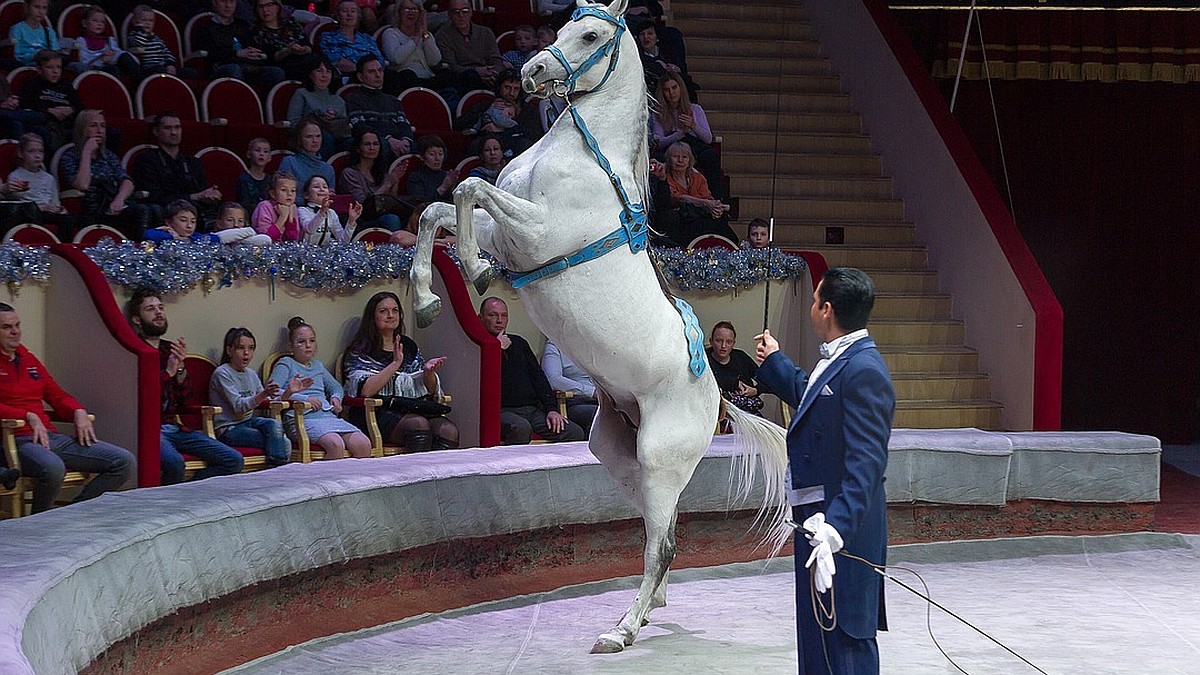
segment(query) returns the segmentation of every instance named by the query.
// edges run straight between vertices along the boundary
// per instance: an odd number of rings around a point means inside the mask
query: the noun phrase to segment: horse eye
[[[592,43],[598,39],[598,35],[594,32],[587,32],[583,37],[583,41],[588,43]]]

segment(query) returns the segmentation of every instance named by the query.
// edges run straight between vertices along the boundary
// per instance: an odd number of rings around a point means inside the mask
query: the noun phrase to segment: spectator
[[[673,143],[682,141],[691,147],[697,166],[708,182],[710,189],[720,185],[721,174],[719,156],[712,144],[714,139],[704,111],[699,105],[691,102],[682,79],[678,73],[667,73],[659,82],[654,94],[658,113],[651,115],[650,125],[653,142],[652,155],[663,157],[667,148]]]
[[[134,182],[124,169],[117,155],[105,147],[106,124],[102,111],[88,109],[81,111],[75,121],[75,145],[62,154],[61,171],[68,185],[84,193],[82,200],[82,220],[107,224],[118,227],[131,239],[140,240],[149,222],[150,211],[145,205],[129,202],[134,190]]]
[[[680,218],[672,230],[659,229],[681,246],[687,246],[695,237],[707,234],[716,234],[735,242],[737,238],[728,224],[728,206],[713,197],[703,175],[694,168],[694,158],[690,147],[682,141],[672,144],[667,151],[667,166],[657,165],[658,178],[667,182],[673,208]]]
[[[281,358],[272,369],[270,381],[280,388],[295,391],[287,399],[295,405],[305,406],[304,423],[308,436],[324,450],[326,459],[339,459],[348,454],[357,458],[370,457],[372,450],[371,441],[351,423],[338,417],[342,410],[343,389],[319,360],[314,358],[317,347],[315,330],[300,317],[294,317],[288,321],[288,340],[292,350],[291,355]],[[289,411],[285,420],[289,434],[295,441],[298,437],[295,416]]]
[[[522,24],[514,28],[514,49],[507,51],[501,55],[502,60],[512,69],[519,73],[528,60],[539,51],[537,35],[534,28],[528,24]]]
[[[550,385],[554,390],[572,394],[566,401],[568,418],[583,429],[585,433],[589,433],[598,408],[598,403],[595,391],[595,383],[589,374],[578,366],[567,356],[560,351],[553,341],[548,340],[544,348],[542,359],[542,368]]]
[[[720,389],[722,396],[741,409],[759,415],[764,404],[760,394],[765,392],[765,388],[760,387],[755,379],[758,367],[752,358],[745,352],[734,347],[736,343],[736,330],[729,321],[722,321],[715,324],[710,334],[710,346],[707,351],[707,358]]]
[[[393,74],[390,89],[398,92],[414,86],[420,86],[440,91],[451,84],[451,79],[444,74],[438,74],[434,69],[442,62],[442,54],[428,27],[426,9],[416,0],[400,0],[397,24],[386,28],[382,35],[382,51],[389,64],[388,71]]]
[[[247,164],[247,170],[238,176],[236,184],[237,201],[243,205],[247,212],[252,212],[262,200],[269,198],[270,179],[265,170],[271,159],[271,144],[266,138],[258,137],[249,142],[246,154]]]
[[[147,201],[157,213],[151,215],[152,221],[158,221],[167,204],[180,200],[186,200],[196,205],[202,231],[207,231],[216,217],[216,208],[223,197],[219,188],[207,181],[201,161],[195,157],[182,152],[181,147],[183,126],[179,115],[173,111],[164,111],[156,115],[151,122],[151,132],[156,141],[156,146],[139,153],[134,161],[133,174],[137,188],[148,192]]]
[[[317,174],[309,178],[304,187],[305,204],[299,207],[298,218],[301,231],[301,241],[322,245],[333,243],[347,243],[351,241],[362,212],[362,206],[357,200],[350,203],[347,223],[343,226],[338,215],[332,208],[331,191],[325,179]]]
[[[497,77],[507,66],[501,58],[497,47],[495,34],[487,27],[474,24],[469,0],[450,0],[449,9],[450,21],[436,31],[435,37],[444,59],[457,79],[457,85],[461,94],[473,89],[495,86]]]
[[[195,48],[208,52],[207,60],[210,65],[212,78],[231,77],[255,83],[264,90],[268,90],[276,84],[284,80],[286,76],[282,68],[270,64],[268,55],[251,43],[251,26],[244,20],[235,16],[238,0],[212,0],[213,14],[209,20],[201,20],[195,32]]]
[[[555,28],[549,25],[541,25],[536,30],[538,49],[544,49],[555,42],[557,38],[557,34]]]
[[[413,340],[405,334],[404,318],[398,295],[384,290],[372,296],[365,306],[359,326],[343,357],[347,391],[352,395],[367,397],[383,397],[390,405],[376,411],[377,425],[387,443],[401,446],[408,452],[458,447],[458,428],[443,414],[423,413],[415,408],[405,410],[405,402],[395,398],[418,399],[441,396],[438,372],[445,362],[445,356],[426,360]],[[352,408],[349,419],[361,428],[365,428],[366,420],[362,408]]]
[[[381,159],[381,143],[379,135],[372,127],[361,125],[355,128],[350,163],[342,171],[338,184],[340,193],[347,194],[364,206],[364,216],[362,223],[364,227],[382,227],[394,233],[402,229],[402,221],[398,211],[401,204],[396,198],[399,179],[399,171],[388,171],[388,167]]]
[[[412,139],[412,128],[404,113],[396,96],[385,93],[382,89],[384,78],[384,69],[381,61],[373,55],[361,57],[357,65],[359,81],[363,85],[346,94],[346,106],[351,125],[368,124],[377,130],[386,144],[383,156],[390,165],[392,159],[409,152]]]
[[[305,184],[310,176],[319,175],[326,178],[327,183],[332,184],[335,180],[335,173],[333,167],[323,159],[320,153],[323,142],[323,129],[317,117],[310,116],[303,119],[292,128],[291,143],[293,154],[284,158],[278,170],[292,174],[300,185]]]
[[[299,382],[289,381],[287,388],[282,389],[273,381],[264,386],[256,372],[249,367],[256,349],[255,337],[246,327],[237,327],[227,330],[221,362],[210,379],[209,396],[210,403],[221,408],[214,421],[217,438],[230,446],[251,447],[265,450],[268,467],[276,467],[289,463],[292,447],[281,424],[273,418],[255,415],[255,410],[268,401],[278,398],[286,400],[299,391]]]
[[[326,58],[315,61],[306,78],[304,87],[296,90],[289,103],[287,117],[293,127],[297,126],[304,117],[313,116],[320,120],[323,128],[322,137],[321,156],[330,158],[337,150],[338,143],[334,139],[345,139],[351,134],[345,101],[331,90],[334,67]]]
[[[193,69],[180,67],[167,45],[154,31],[156,16],[154,9],[147,5],[143,4],[135,7],[132,12],[133,22],[126,40],[126,44],[130,52],[134,54],[140,63],[142,78],[158,73],[165,73],[185,78],[196,78],[199,74]]]
[[[767,220],[762,218],[754,218],[749,222],[747,232],[747,238],[743,243],[743,248],[758,249],[766,248],[771,244],[770,239],[769,224]]]
[[[362,11],[357,0],[340,0],[336,5],[334,16],[338,24],[338,30],[328,31],[321,35],[320,47],[325,59],[329,60],[345,81],[355,74],[357,61],[364,56],[373,55],[382,62],[384,57],[370,33],[360,31],[359,27],[362,17]]]
[[[57,179],[45,170],[44,163],[45,156],[43,139],[35,133],[27,133],[20,136],[18,150],[19,166],[10,173],[6,183],[0,186],[0,191],[6,199],[15,199],[25,201],[36,205],[35,213],[31,213],[37,223],[56,225],[61,237],[68,237],[74,232],[75,220],[61,204]]]
[[[561,28],[570,18],[577,5],[576,0],[537,0],[536,6],[538,14],[550,17],[551,25],[544,26],[552,31],[556,28]],[[552,39],[545,44],[553,43]]]
[[[43,114],[44,128],[41,133],[45,139],[47,152],[52,155],[60,147],[68,142],[69,132],[82,105],[77,92],[69,82],[62,81],[63,58],[61,54],[48,50],[41,50],[35,57],[35,65],[38,75],[27,82],[20,93],[20,108]],[[36,117],[26,121],[36,121]]]
[[[36,356],[21,344],[22,334],[20,317],[11,305],[0,302],[0,416],[26,421],[26,425],[16,430],[17,450],[21,473],[35,480],[31,512],[38,513],[50,509],[58,496],[66,469],[96,474],[83,488],[74,501],[83,501],[120,487],[133,479],[135,459],[129,451],[97,439],[92,422],[84,406],[59,386]],[[72,420],[75,430],[74,436],[59,433],[45,412],[47,404],[60,418]]]
[[[0,138],[18,138],[28,131],[35,131],[45,140],[47,114],[31,110],[22,109],[20,96],[12,92],[7,78],[0,76]]]
[[[686,58],[686,50],[682,33],[678,29],[665,25],[663,6],[656,0],[631,0],[626,15],[630,23],[631,30],[636,23],[644,28],[644,20],[648,19],[654,28],[654,54],[651,58],[658,60],[668,69],[673,65],[678,68],[687,84],[687,88],[693,101],[698,100],[697,93],[698,88],[687,73]],[[635,38],[639,36],[639,32],[633,32]]]
[[[110,22],[103,8],[97,5],[89,5],[83,10],[82,17],[83,35],[74,41],[74,45],[78,50],[78,61],[70,65],[72,69],[80,73],[90,70],[102,70],[116,76],[124,76],[135,80],[140,79],[141,69],[136,58],[128,52],[119,47],[115,36],[105,34]]]
[[[49,0],[25,0],[24,20],[12,26],[9,31],[8,38],[13,46],[15,61],[24,66],[34,65],[34,60],[39,51],[46,50],[57,52],[60,48],[59,38],[47,17],[50,5]]]
[[[168,323],[163,303],[157,292],[140,288],[133,293],[128,306],[128,317],[137,334],[149,345],[157,349],[160,357],[160,380],[162,394],[160,444],[162,483],[168,485],[184,481],[185,475],[185,462],[181,453],[186,453],[204,461],[207,467],[195,473],[192,480],[199,480],[215,476],[241,473],[244,461],[242,455],[232,448],[196,430],[189,429],[181,424],[178,417],[192,390],[193,384],[185,367],[187,352],[186,343],[182,337],[173,341],[160,338],[168,332]]]
[[[508,160],[501,142],[496,136],[489,135],[484,138],[480,146],[479,158],[483,163],[470,171],[469,176],[481,178],[495,186],[499,174],[506,165]]]
[[[311,67],[311,63],[314,58],[313,50],[300,24],[295,19],[283,17],[281,0],[255,0],[257,20],[251,30],[251,44],[267,56],[266,63],[281,68],[290,79],[302,79]]]
[[[270,245],[272,241],[269,235],[256,233],[255,229],[246,225],[247,209],[237,202],[224,202],[218,210],[217,221],[215,227],[215,233],[222,244]]]
[[[147,229],[144,235],[144,241],[163,242],[179,239],[187,239],[195,242],[217,244],[222,243],[217,235],[196,232],[197,222],[197,214],[195,206],[183,199],[172,202],[166,206],[164,213],[164,224],[158,228]]]
[[[517,154],[529,148],[543,133],[539,117],[538,106],[523,99],[519,75],[512,71],[506,71],[498,76],[495,90],[496,98],[482,116],[475,131],[493,133],[503,138],[507,147]]]
[[[422,161],[422,165],[408,175],[406,183],[406,194],[419,200],[428,202],[435,201],[450,201],[451,191],[458,182],[457,172],[441,169],[445,159],[446,147],[444,141],[436,135],[426,135],[417,140],[417,152]]]
[[[499,298],[489,297],[481,302],[480,317],[486,330],[498,340],[502,349],[501,374],[501,436],[505,444],[529,444],[533,432],[553,442],[585,440],[586,435],[580,426],[559,414],[554,393],[527,341],[520,336],[507,334],[508,310],[506,303]]]
[[[259,203],[252,214],[251,222],[257,233],[267,235],[274,241],[297,241],[299,237],[298,207],[295,202],[297,186],[297,179],[291,174],[281,170],[272,175],[268,198]]]

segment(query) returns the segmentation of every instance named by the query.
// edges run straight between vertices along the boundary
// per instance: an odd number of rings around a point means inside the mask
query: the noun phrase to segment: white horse
[[[647,96],[637,47],[623,20],[627,0],[614,0],[608,7],[577,0],[578,8],[553,45],[531,58],[522,70],[523,89],[538,96],[565,95],[570,104],[547,134],[502,170],[495,187],[478,178],[467,178],[454,191],[454,205],[434,203],[422,214],[411,276],[418,325],[428,325],[440,312],[440,300],[430,291],[433,236],[439,225],[457,231],[458,250],[467,275],[482,295],[490,277],[488,263],[478,258],[479,246],[493,254],[511,270],[531,271],[511,278],[531,319],[543,333],[595,379],[600,406],[590,434],[589,447],[643,517],[646,534],[643,579],[636,599],[615,627],[599,636],[592,652],[616,652],[633,643],[651,608],[666,605],[666,574],[674,555],[677,500],[710,443],[721,406],[718,388],[705,360],[699,329],[689,307],[675,305],[662,291],[646,246],[647,227],[642,206],[648,199]],[[763,463],[766,490],[760,516],[770,527],[765,538],[776,552],[790,535],[782,480],[787,468],[783,428],[728,406],[725,410],[748,445],[740,475],[746,491],[756,471],[755,453]],[[692,340],[689,344],[682,315],[691,315]]]

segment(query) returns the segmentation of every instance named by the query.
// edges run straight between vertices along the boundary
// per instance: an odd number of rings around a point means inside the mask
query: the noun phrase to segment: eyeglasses
[[[457,9],[449,10],[449,14],[469,14],[472,12],[471,8],[459,8]]]

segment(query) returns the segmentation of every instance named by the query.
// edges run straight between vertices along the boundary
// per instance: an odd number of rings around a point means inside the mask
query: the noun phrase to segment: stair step
[[[964,341],[964,326],[961,321],[952,319],[872,319],[869,324],[870,333],[880,345],[962,345]]]
[[[901,400],[984,400],[988,397],[989,381],[988,376],[978,373],[911,373],[899,374],[893,373],[893,384],[897,398]]]
[[[798,175],[781,173],[775,175],[760,173],[736,174],[730,175],[730,189],[732,194],[740,196],[770,194],[774,192],[777,198],[786,197],[887,200],[893,197],[893,186],[890,178],[875,176]]]
[[[842,175],[860,175],[879,176],[881,172],[881,158],[870,156],[855,156],[790,153],[780,153],[777,157],[769,153],[732,152],[723,145],[721,156],[721,166],[729,174],[760,172],[774,170],[780,173],[797,174]]]
[[[951,318],[952,302],[951,296],[947,294],[877,293],[874,307],[871,316],[881,318],[900,318],[945,319]]]
[[[909,270],[859,268],[867,272],[875,284],[877,293],[884,292],[938,292],[939,284],[936,270],[925,269]],[[913,343],[901,345],[901,347],[906,347]]]
[[[808,249],[822,254],[830,267],[853,267],[861,269],[877,268],[884,269],[925,269],[927,265],[927,251],[923,247],[855,246],[815,246]]]
[[[692,36],[701,37],[717,37],[735,41],[746,38],[782,40],[811,40],[813,36],[812,26],[810,22],[799,20],[735,20],[707,18],[681,18],[675,16],[671,25],[679,29],[687,38],[690,52]]]
[[[978,372],[978,351],[964,347],[946,346],[894,346],[880,346],[881,353],[886,364],[893,374],[932,372]]]
[[[756,131],[773,135],[777,128],[782,132],[809,132],[859,134],[862,130],[861,117],[854,113],[837,112],[823,113],[794,112],[754,111],[728,110],[705,107],[705,114],[714,133],[721,135],[722,130],[733,129],[740,131]]]
[[[689,74],[701,81],[710,73],[748,73],[764,75],[828,75],[831,71],[830,65],[827,59],[819,57],[776,59],[769,59],[739,56],[708,56],[689,53],[687,60]],[[687,43],[691,44],[690,36]]]
[[[932,400],[924,401],[898,400],[894,421],[893,428],[958,428],[971,427],[986,430],[1000,430],[1000,419],[1002,407],[996,402],[984,400],[966,401],[954,401]]]
[[[720,129],[719,134],[722,138],[722,151],[755,152],[773,152],[777,143],[780,153],[816,153],[830,155],[872,156],[869,137],[861,133],[845,134],[812,133],[802,132],[781,132],[777,135],[772,132],[746,131],[731,126],[730,130]]]
[[[838,220],[874,220],[899,219],[903,218],[903,203],[898,200],[873,200],[805,199],[776,196],[774,201],[769,194],[749,195],[739,194],[741,205],[741,213],[745,218],[760,214],[765,216],[771,214],[773,202],[775,218],[807,220],[827,219]]]
[[[790,19],[798,19],[798,5],[794,3],[759,3],[747,4],[694,2],[690,1],[672,3],[671,24],[675,25],[683,21],[699,19],[710,19],[756,21],[782,21]]]
[[[912,246],[916,244],[915,235],[915,227],[911,224],[896,220],[890,221],[859,221],[850,223],[828,222],[830,221],[806,223],[788,222],[777,219],[775,229],[775,238],[778,245],[785,248],[795,248],[808,249],[827,245],[828,228],[840,228],[844,237],[843,244],[850,246]],[[747,221],[756,215],[743,212],[741,217]]]
[[[775,73],[766,74],[721,72],[700,74],[688,71],[702,85],[702,95],[707,103],[710,92],[723,91],[750,92],[816,93],[841,93],[841,81],[837,75],[793,75],[779,76]]]
[[[733,57],[808,58],[821,58],[820,44],[810,40],[769,40],[741,39],[733,40],[723,37],[694,37],[690,36],[685,39],[689,61],[693,55],[721,57],[728,56]]]
[[[716,91],[704,90],[701,95],[705,108],[711,107],[715,110],[740,110],[750,112],[769,112],[773,114],[775,110],[802,110],[807,112],[848,113],[853,111],[851,98],[848,94],[834,93],[792,93],[728,91]]]

